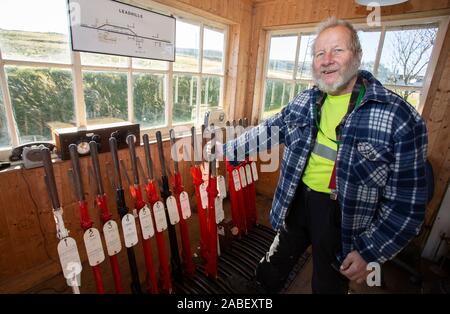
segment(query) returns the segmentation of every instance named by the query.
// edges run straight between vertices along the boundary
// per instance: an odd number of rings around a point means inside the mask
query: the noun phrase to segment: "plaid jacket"
[[[365,95],[359,107],[343,118],[341,131],[341,141],[337,157],[336,185],[342,216],[342,250],[336,256],[341,263],[351,250],[357,250],[367,263],[374,261],[382,263],[394,257],[419,231],[424,218],[427,195],[425,168],[427,144],[427,133],[425,123],[415,109],[396,94],[386,89],[368,71],[360,71],[359,75],[366,89]],[[323,98],[323,93],[315,87],[298,94],[283,110],[224,146],[228,159],[232,160],[239,149],[245,149],[246,154],[254,155],[262,147],[267,148],[278,143],[257,136],[268,128],[279,127],[279,143],[285,145],[279,180],[274,197],[270,214],[271,224],[277,231],[282,226],[303,173],[308,158],[315,143],[317,129],[312,108]],[[247,144],[252,141],[257,141],[256,150]],[[358,87],[356,83],[354,93]]]

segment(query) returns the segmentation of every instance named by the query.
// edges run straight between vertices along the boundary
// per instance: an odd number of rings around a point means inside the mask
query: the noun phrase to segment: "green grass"
[[[68,39],[65,34],[18,31],[13,31],[0,29],[0,46],[4,59],[36,60],[54,61],[58,62],[70,62],[70,56],[68,53],[70,50]]]

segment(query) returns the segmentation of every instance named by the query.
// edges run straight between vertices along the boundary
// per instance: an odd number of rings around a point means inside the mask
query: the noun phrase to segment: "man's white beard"
[[[336,82],[330,85],[324,82],[317,73],[313,69],[313,78],[316,84],[320,90],[328,94],[334,94],[339,91],[345,89],[349,83],[354,77],[357,73],[359,69],[360,65],[360,60],[356,57],[348,69],[340,76]]]

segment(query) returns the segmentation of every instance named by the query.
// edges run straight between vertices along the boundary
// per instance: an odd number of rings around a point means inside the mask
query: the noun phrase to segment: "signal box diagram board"
[[[133,6],[110,0],[68,0],[72,47],[73,51],[82,51],[161,60],[170,61],[175,61],[175,18]]]

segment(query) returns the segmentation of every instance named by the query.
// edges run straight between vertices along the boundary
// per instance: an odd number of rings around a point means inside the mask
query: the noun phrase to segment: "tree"
[[[51,139],[51,131],[49,123],[54,122],[58,122],[73,123],[74,117],[74,110],[72,84],[72,76],[70,71],[64,70],[44,68],[12,67],[7,70],[9,90],[14,111],[15,118],[22,142],[38,140]]]
[[[121,119],[126,121],[128,113],[127,108],[127,76],[124,74],[120,74],[109,72],[85,72],[83,75],[83,80],[87,117],[88,119],[111,118]]]
[[[195,77],[186,75],[178,75],[173,78],[174,94],[173,119],[177,122],[184,122],[191,121],[193,118],[192,114],[194,109],[196,105],[196,100],[197,80]]]
[[[435,41],[437,30],[436,28],[422,28],[420,29],[402,31],[397,31],[393,33],[391,44],[393,55],[390,72],[387,78],[387,82],[393,84],[399,84],[409,86],[420,80],[422,75],[423,70],[427,67],[429,60],[430,50],[433,46]],[[412,93],[412,91],[405,90],[403,96],[406,101]]]
[[[136,121],[140,122],[144,126],[154,126],[163,124],[165,117],[165,107],[163,85],[164,83],[163,76],[144,74],[134,76],[134,113]]]

